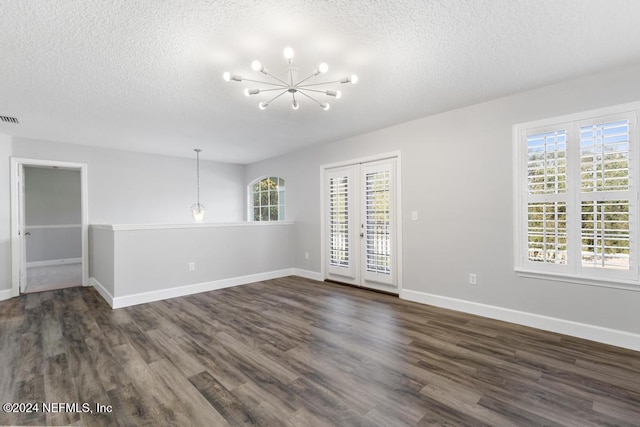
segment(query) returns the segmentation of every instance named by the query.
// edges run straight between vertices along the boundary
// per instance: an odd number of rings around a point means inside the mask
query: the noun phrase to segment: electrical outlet
[[[469,284],[472,285],[477,285],[477,274],[473,273],[470,273],[469,276]]]
[[[418,211],[412,211],[411,213],[411,217],[412,221],[417,221],[418,219]]]
[[[188,265],[188,270],[191,271],[195,271],[195,262],[189,262]]]

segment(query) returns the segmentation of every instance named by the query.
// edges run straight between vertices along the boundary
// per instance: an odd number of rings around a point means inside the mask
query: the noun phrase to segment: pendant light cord
[[[199,163],[199,154],[201,150],[202,149],[194,149],[194,150],[197,154],[197,202],[199,207],[200,205],[200,201],[199,197],[200,193],[200,182]]]

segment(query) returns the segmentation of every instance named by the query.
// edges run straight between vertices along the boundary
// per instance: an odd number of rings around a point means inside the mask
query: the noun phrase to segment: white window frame
[[[247,222],[279,222],[286,221],[286,181],[283,177],[274,175],[266,175],[258,178],[252,181],[247,187]],[[253,186],[260,181],[271,178],[275,178],[278,180],[282,180],[284,184],[282,190],[278,189],[278,194],[279,198],[284,195],[285,199],[285,204],[277,204],[278,210],[278,220],[254,220]],[[284,215],[281,216],[281,208],[284,208]],[[271,206],[277,206],[275,205],[268,205]]]
[[[513,125],[514,241],[514,269],[519,276],[608,287],[622,288],[640,291],[640,279],[638,271],[639,252],[639,206],[638,193],[640,186],[640,141],[638,135],[638,118],[640,111],[640,102],[637,102],[553,118]],[[628,192],[630,224],[630,270],[619,270],[583,267],[581,260],[581,215],[580,208],[582,200],[607,200],[607,194],[582,193],[580,185],[580,152],[579,135],[580,127],[590,123],[606,122],[624,118],[630,120],[629,137],[629,188]],[[567,131],[567,173],[566,194],[550,194],[546,196],[529,196],[527,189],[527,135],[541,133],[562,129]],[[566,265],[528,261],[527,234],[528,203],[543,199],[547,201],[567,200],[567,239],[568,261]]]

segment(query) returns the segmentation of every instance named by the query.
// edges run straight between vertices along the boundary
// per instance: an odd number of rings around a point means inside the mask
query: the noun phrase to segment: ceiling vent
[[[0,114],[0,121],[7,123],[10,123],[19,124],[19,122],[18,118],[14,117],[6,116],[1,116]]]

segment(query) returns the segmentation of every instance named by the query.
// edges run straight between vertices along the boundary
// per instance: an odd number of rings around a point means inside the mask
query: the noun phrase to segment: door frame
[[[23,231],[24,227],[24,188],[23,183],[25,166],[56,167],[80,171],[81,183],[81,224],[82,268],[82,286],[88,286],[89,267],[88,262],[88,207],[87,164],[39,159],[11,157],[11,188],[10,192],[11,206],[11,256],[12,282],[11,297],[20,296],[20,281],[26,281],[26,257],[24,249]]]
[[[321,207],[320,211],[321,253],[321,276],[323,280],[327,278],[328,273],[326,264],[327,258],[327,241],[326,234],[327,228],[326,219],[326,211],[328,204],[325,178],[327,170],[364,163],[386,160],[395,159],[396,163],[395,179],[396,209],[396,258],[395,262],[396,266],[396,276],[397,284],[396,289],[399,295],[402,290],[402,250],[403,246],[402,239],[402,183],[401,153],[399,150],[390,152],[322,165],[320,167],[320,187]],[[361,263],[359,262],[358,268],[361,268]]]

